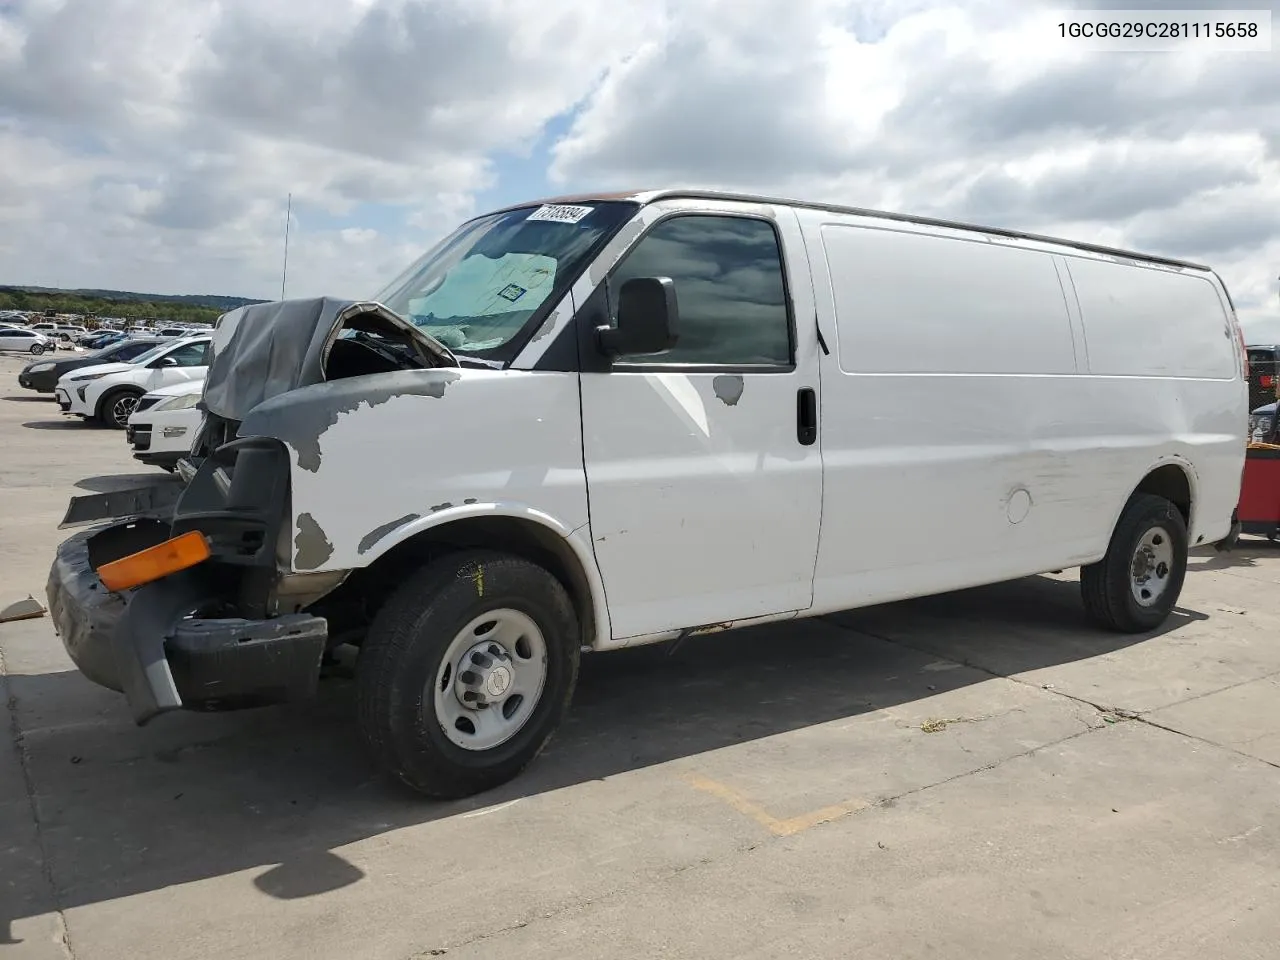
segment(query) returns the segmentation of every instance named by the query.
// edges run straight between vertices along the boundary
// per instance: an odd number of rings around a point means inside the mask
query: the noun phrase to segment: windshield
[[[540,323],[596,251],[635,210],[634,203],[591,202],[577,205],[543,205],[488,215],[468,222],[418,260],[375,299],[457,353],[498,361],[509,361],[524,342],[519,333]]]

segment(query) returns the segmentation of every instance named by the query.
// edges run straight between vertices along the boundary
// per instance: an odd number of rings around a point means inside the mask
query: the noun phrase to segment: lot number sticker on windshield
[[[526,221],[549,221],[576,224],[592,212],[593,208],[589,206],[547,204],[542,206],[528,217]]]

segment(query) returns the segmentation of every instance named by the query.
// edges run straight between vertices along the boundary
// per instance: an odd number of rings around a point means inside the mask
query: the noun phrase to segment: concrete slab
[[[1077,737],[793,837],[769,841],[631,891],[466,943],[439,942],[450,958],[500,958],[657,956],[703,960],[720,957],[917,958],[1030,957],[1067,960],[1103,957],[1261,957],[1273,955],[1280,920],[1272,906],[1280,888],[1280,812],[1274,802],[1280,771],[1137,723],[1126,723]]]
[[[1087,623],[1079,603],[1078,580],[1063,576],[1034,578],[960,593],[838,614],[827,619],[842,626],[1042,687],[1110,708],[1146,712],[1280,671],[1280,597],[1249,581],[1217,573],[1190,576],[1182,604],[1165,628],[1153,635],[1115,635],[1096,630]]]
[[[1151,721],[1201,739],[1222,745],[1280,767],[1280,711],[1276,708],[1280,700],[1280,678],[1272,677],[1247,683],[1154,712],[1148,716]]]

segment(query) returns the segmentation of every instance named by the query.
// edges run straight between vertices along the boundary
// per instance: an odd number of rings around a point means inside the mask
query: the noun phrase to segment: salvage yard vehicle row
[[[524,204],[471,219],[367,303],[318,299],[247,306],[224,315],[213,334],[201,436],[177,483],[159,484],[123,509],[111,495],[77,498],[69,522],[115,521],[67,540],[50,570],[50,606],[69,653],[89,678],[125,693],[139,723],[173,708],[228,709],[310,695],[325,651],[342,642],[358,644],[358,720],[383,769],[433,797],[468,795],[513,778],[546,744],[571,701],[581,650],[601,651],[969,587],[1080,566],[1084,605],[1101,627],[1137,633],[1158,627],[1178,600],[1189,547],[1231,537],[1244,457],[1247,414],[1243,340],[1227,292],[1213,271],[1194,264],[1002,231],[810,203],[722,194],[664,191]]]

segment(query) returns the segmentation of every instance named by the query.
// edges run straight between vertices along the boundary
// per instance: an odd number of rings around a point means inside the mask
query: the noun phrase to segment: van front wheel
[[[1085,607],[1091,619],[1107,629],[1127,633],[1142,633],[1156,629],[1164,622],[1176,604],[1185,578],[1188,553],[1188,534],[1185,521],[1177,506],[1165,498],[1139,492],[1130,499],[1117,524],[1106,554],[1101,560],[1081,569],[1081,589]]]
[[[357,712],[362,733],[379,765],[416,790],[437,799],[455,799],[491,789],[513,778],[543,750],[565,714],[576,683],[581,639],[576,612],[564,586],[544,568],[516,556],[487,551],[454,552],[418,571],[394,592],[374,619],[361,650],[356,671]]]

